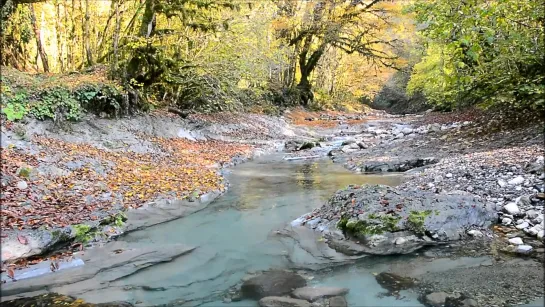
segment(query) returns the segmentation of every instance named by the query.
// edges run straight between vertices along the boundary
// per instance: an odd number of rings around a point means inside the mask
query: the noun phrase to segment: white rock
[[[538,217],[539,213],[538,211],[534,210],[530,210],[526,212],[526,217],[531,220],[532,220]]]
[[[544,229],[544,227],[540,224],[539,224],[524,230],[526,233],[533,236],[537,236],[538,233]]]
[[[404,134],[403,133],[399,133],[395,135],[395,137],[396,139],[403,138]]]
[[[439,175],[434,178],[434,182],[438,183],[442,181],[443,180],[442,176]]]
[[[448,173],[444,176],[447,178],[451,178],[454,176],[450,173]]]
[[[526,222],[524,222],[520,224],[515,227],[520,230],[520,229],[524,229],[529,227],[529,224]]]
[[[524,178],[522,176],[518,176],[508,181],[508,184],[513,185],[518,185],[523,183],[524,182]]]
[[[483,235],[481,231],[477,230],[470,230],[466,233],[474,237],[483,237]]]
[[[543,222],[544,220],[544,214],[539,214],[539,215],[531,221],[535,224],[539,224]]]
[[[27,185],[26,181],[19,181],[17,184],[17,188],[21,190],[24,190],[28,188],[28,183]]]
[[[516,221],[516,225],[519,225],[525,222],[524,220],[520,219]]]
[[[518,245],[516,249],[516,251],[517,253],[526,254],[532,251],[532,246],[526,245]]]
[[[506,181],[502,179],[498,179],[498,180],[497,182],[499,186],[503,188],[503,187],[507,186],[507,182]]]
[[[396,245],[400,245],[405,243],[406,241],[406,239],[402,237],[400,237],[396,239],[395,242]]]
[[[507,205],[503,206],[503,210],[508,213],[512,215],[516,215],[520,214],[520,210],[516,203],[508,203]]]
[[[510,243],[514,245],[521,245],[523,244],[523,240],[521,238],[517,237],[513,238],[512,238],[508,240],[509,242]]]
[[[471,192],[475,189],[471,186],[468,186],[466,189],[467,191]]]
[[[542,242],[544,235],[545,237],[545,230],[541,229],[543,230],[541,230],[537,233],[537,237],[539,241],[540,239]]]
[[[502,221],[502,225],[508,225],[512,223],[512,219],[508,218],[503,218]]]
[[[516,203],[512,202],[507,204],[503,207],[503,208],[505,212],[509,213],[511,215],[516,215],[520,214],[520,210],[517,205]]]
[[[405,128],[404,128],[400,131],[405,135],[407,135],[412,133],[413,131],[413,129],[407,127]]]

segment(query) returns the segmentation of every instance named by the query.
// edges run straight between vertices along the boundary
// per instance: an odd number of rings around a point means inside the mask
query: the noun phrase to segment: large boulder
[[[350,290],[346,288],[328,287],[302,287],[304,288],[299,288],[293,291],[292,296],[299,299],[303,299],[312,302],[316,301],[319,299],[346,295]]]
[[[270,296],[280,296],[289,294],[294,290],[306,286],[306,280],[298,274],[288,271],[274,270],[265,272],[246,281],[241,285],[241,290],[244,297],[259,299]]]
[[[358,186],[350,186],[346,189],[338,191],[326,204],[312,212],[311,216],[319,221],[312,228],[321,231],[326,238],[329,246],[340,252],[347,252],[351,255],[357,255],[362,253],[382,255],[391,254],[403,254],[412,252],[423,246],[440,244],[466,238],[468,229],[486,228],[497,219],[494,203],[487,203],[471,194],[438,194],[426,191],[414,190],[407,191],[380,185],[367,185],[362,187]],[[339,238],[335,233],[342,231],[344,238]]]
[[[266,297],[259,300],[259,303],[258,301],[260,307],[311,307],[310,303],[304,300],[289,298],[285,297],[271,296],[270,297]]]

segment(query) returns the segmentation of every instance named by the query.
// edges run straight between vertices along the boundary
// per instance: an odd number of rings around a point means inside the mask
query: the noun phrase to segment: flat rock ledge
[[[467,193],[436,194],[432,192],[415,190],[405,191],[382,185],[374,185],[356,186],[352,185],[345,189],[337,191],[326,204],[292,222],[290,226],[305,226],[321,233],[328,246],[343,254],[352,256],[366,254],[382,255],[410,253],[424,246],[442,244],[451,241],[462,240],[470,237],[471,230],[485,229],[498,219],[494,203],[489,203],[477,196]]]
[[[290,271],[272,270],[263,272],[244,281],[240,289],[240,293],[245,297],[258,300],[259,306],[266,307],[346,307],[347,303],[344,297],[350,290],[346,288],[328,287],[314,287],[306,286],[306,279],[300,275]]]

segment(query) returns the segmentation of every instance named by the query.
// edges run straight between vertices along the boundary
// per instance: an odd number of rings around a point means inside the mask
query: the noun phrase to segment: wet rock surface
[[[308,301],[304,300],[285,297],[273,296],[268,296],[270,297],[265,297],[259,300],[259,303],[258,301],[260,307],[310,307],[312,306]]]
[[[274,270],[263,273],[244,282],[241,287],[241,291],[244,297],[259,299],[269,296],[280,296],[289,294],[294,290],[306,286],[306,280],[298,274],[287,271]]]
[[[47,274],[32,278],[19,280],[15,282],[8,282],[2,286],[2,300],[9,300],[9,296],[20,295],[45,289],[54,292],[72,295],[79,297],[89,291],[100,291],[100,289],[108,288],[109,284],[138,273],[152,266],[168,262],[191,253],[196,248],[179,244],[165,245],[160,251],[153,247],[145,247],[135,248],[122,242],[111,242],[102,247],[97,247],[74,257],[84,261],[86,265],[75,267],[58,274]]]
[[[123,302],[116,302],[95,304],[87,303],[79,299],[72,297],[55,293],[49,293],[47,294],[39,295],[32,297],[16,299],[10,301],[2,302],[2,306],[9,307],[39,307],[52,306],[83,307],[132,307],[133,305],[129,303]]]
[[[400,276],[396,274],[387,272],[381,272],[375,277],[378,283],[390,293],[395,293],[400,291],[409,289],[414,288],[416,284],[415,280],[409,277]]]
[[[326,287],[304,287],[296,289],[292,292],[292,296],[299,299],[303,299],[310,302],[313,302],[323,298],[326,298],[338,296],[342,296],[346,295],[350,290],[346,288]]]

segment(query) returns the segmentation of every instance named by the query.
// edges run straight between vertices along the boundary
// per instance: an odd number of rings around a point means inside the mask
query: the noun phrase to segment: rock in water
[[[396,274],[386,272],[382,272],[375,277],[377,282],[385,289],[391,292],[397,292],[401,290],[406,290],[415,287],[415,282],[412,278],[400,276]]]
[[[492,203],[485,203],[481,200],[471,195],[465,195],[455,194],[449,195],[417,190],[400,190],[395,188],[379,185],[367,185],[362,187],[358,186],[350,186],[346,189],[338,191],[327,203],[313,212],[315,217],[321,217],[321,221],[312,227],[321,230],[328,239],[327,244],[332,248],[345,254],[347,242],[358,242],[359,250],[356,254],[368,254],[381,255],[410,253],[424,246],[438,244],[435,242],[443,242],[463,239],[466,235],[466,230],[486,227],[497,219],[495,208]],[[340,229],[348,240],[340,240],[329,234]]]
[[[276,271],[268,271],[263,273],[244,282],[241,288],[242,293],[244,297],[259,299],[269,296],[280,296],[289,294],[294,290],[306,286],[306,280],[299,275],[292,272],[274,270]]]
[[[304,300],[289,298],[285,297],[272,296],[268,297],[265,297],[259,300],[259,306],[262,307],[311,307],[310,303]]]
[[[341,296],[346,295],[350,290],[346,288],[326,287],[304,287],[295,290],[292,292],[292,296],[299,299],[303,299],[312,302],[322,298],[327,298],[337,296]]]
[[[345,298],[341,296],[336,296],[329,299],[329,307],[347,307],[348,304]]]

